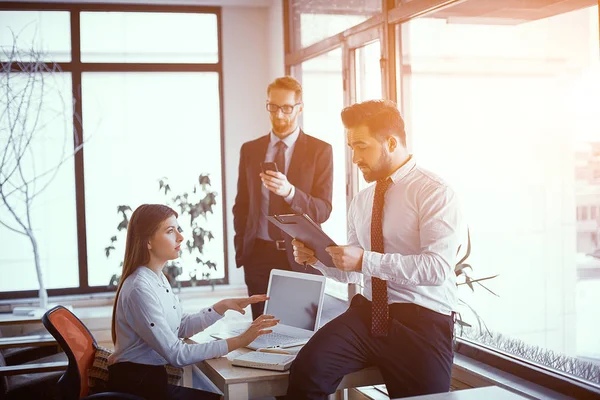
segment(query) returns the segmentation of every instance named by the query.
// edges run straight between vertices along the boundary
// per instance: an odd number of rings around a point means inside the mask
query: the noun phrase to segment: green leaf
[[[119,231],[126,230],[128,225],[128,222],[127,218],[124,218],[119,224],[117,227],[118,232]]]
[[[113,243],[117,241],[117,236],[112,236],[110,240],[111,240],[112,244]]]
[[[216,271],[216,264],[211,261],[207,261],[206,263],[205,261],[205,265],[210,269],[212,269]]]
[[[470,287],[473,292],[474,292],[474,290],[471,278],[467,276],[466,277],[466,281],[465,283]]]
[[[463,327],[472,327],[471,325],[463,321],[463,320],[458,319],[457,318],[456,323]]]
[[[125,211],[132,211],[131,207],[127,205],[119,205],[117,211],[122,214],[125,215]]]
[[[462,274],[467,274],[463,271],[467,268],[472,269],[471,265],[467,264],[457,264],[455,268],[455,272],[456,276],[460,276]]]
[[[106,247],[105,250],[105,254],[107,258],[110,256],[110,252],[111,250],[115,250],[115,247],[111,245],[111,246]]]
[[[468,227],[467,228],[467,232],[468,238],[467,249],[466,253],[463,257],[457,264],[461,264],[470,256],[471,250],[471,244],[470,231]],[[460,247],[459,245],[459,250],[457,250],[457,256],[460,249]]]
[[[211,186],[211,184],[210,179],[208,173],[207,175],[201,174],[199,177],[199,184],[204,188],[205,185]]]

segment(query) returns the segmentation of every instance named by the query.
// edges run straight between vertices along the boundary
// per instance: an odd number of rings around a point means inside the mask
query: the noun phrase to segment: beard
[[[380,156],[378,160],[374,166],[366,166],[368,169],[365,171],[361,171],[366,182],[370,183],[376,181],[383,179],[387,177],[389,173],[391,162],[391,156],[384,147],[382,148]]]
[[[292,121],[285,119],[274,119],[271,121],[272,125],[272,129],[275,134],[280,134],[288,132],[293,129],[293,125]]]

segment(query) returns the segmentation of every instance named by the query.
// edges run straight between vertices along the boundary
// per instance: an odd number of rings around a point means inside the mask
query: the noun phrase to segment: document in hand
[[[335,268],[331,256],[327,253],[325,249],[330,246],[337,246],[333,240],[306,214],[280,214],[282,215],[267,216],[268,220],[277,226],[293,238],[303,242],[305,246],[313,250],[318,260],[328,267]]]

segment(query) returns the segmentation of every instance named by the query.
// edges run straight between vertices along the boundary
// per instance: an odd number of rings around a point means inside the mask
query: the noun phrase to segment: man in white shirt
[[[453,355],[453,312],[456,308],[457,298],[454,268],[457,254],[465,230],[455,193],[445,182],[435,175],[419,167],[407,150],[404,122],[395,104],[391,101],[377,100],[352,105],[342,111],[342,119],[347,131],[348,144],[352,150],[354,160],[368,182],[378,182],[355,195],[348,212],[348,245],[328,248],[336,268],[327,267],[317,260],[313,251],[297,240],[293,242],[295,262],[312,264],[325,275],[341,282],[364,284],[364,295],[355,295],[347,311],[321,328],[299,353],[292,367],[288,392],[289,398],[322,399],[335,390],[344,375],[374,365],[380,369],[391,398],[449,391]]]

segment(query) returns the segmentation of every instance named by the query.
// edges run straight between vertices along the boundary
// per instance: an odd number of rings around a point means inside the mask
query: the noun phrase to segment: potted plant
[[[195,286],[200,280],[207,281],[213,288],[217,280],[211,279],[211,272],[217,270],[217,264],[210,260],[203,259],[205,243],[214,239],[212,232],[202,227],[202,222],[207,220],[207,213],[213,213],[213,208],[216,204],[217,193],[211,190],[211,182],[208,174],[200,174],[197,183],[193,185],[192,190],[173,195],[168,179],[164,177],[158,180],[158,190],[163,193],[166,199],[166,203],[178,212],[180,220],[189,219],[191,231],[180,254],[186,251],[190,254],[195,255],[196,268],[189,272],[191,285]],[[171,285],[180,289],[181,283],[176,278],[184,272],[179,260],[172,260],[167,263],[164,270],[165,274],[169,280]],[[117,209],[120,219],[117,225],[117,232],[126,231],[132,209],[127,205],[120,205]],[[115,249],[115,245],[118,239],[116,234],[110,238],[110,244],[104,249],[107,259]],[[117,288],[120,276],[120,272],[112,276],[109,283],[109,288]],[[204,270],[201,274],[201,280],[197,277],[198,269]]]

